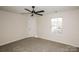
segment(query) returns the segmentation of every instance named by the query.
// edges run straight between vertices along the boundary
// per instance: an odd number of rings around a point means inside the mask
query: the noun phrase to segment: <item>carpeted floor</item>
[[[35,38],[31,37],[32,38],[25,38],[25,39],[14,42],[10,43],[6,45],[0,46],[0,52],[75,52],[79,50],[77,48],[72,46],[59,43],[47,40],[39,38]]]

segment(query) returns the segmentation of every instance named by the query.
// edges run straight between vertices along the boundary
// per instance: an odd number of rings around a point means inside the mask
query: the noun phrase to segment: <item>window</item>
[[[55,18],[51,19],[51,21],[52,25],[51,23],[52,27],[52,29],[51,27],[53,33],[54,32],[62,32],[62,22],[63,18]]]

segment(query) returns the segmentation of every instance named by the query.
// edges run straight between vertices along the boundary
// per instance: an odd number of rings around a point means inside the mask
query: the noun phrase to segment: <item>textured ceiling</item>
[[[52,13],[58,11],[58,12],[61,11],[66,11],[70,10],[79,9],[79,6],[36,6],[35,9],[36,11],[41,10],[45,10],[45,13]],[[28,13],[28,11],[24,10],[24,8],[28,8],[28,9],[32,10],[31,6],[0,6],[0,10],[8,11],[8,12],[21,13],[19,14],[24,13]]]

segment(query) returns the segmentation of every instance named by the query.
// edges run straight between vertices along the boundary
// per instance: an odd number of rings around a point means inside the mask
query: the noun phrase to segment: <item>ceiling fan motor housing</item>
[[[32,8],[35,8],[35,6],[32,6]]]

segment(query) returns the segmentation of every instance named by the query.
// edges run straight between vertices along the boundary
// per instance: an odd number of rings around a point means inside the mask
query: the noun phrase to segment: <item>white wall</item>
[[[27,19],[28,17],[27,24],[27,29],[28,37],[37,37],[37,22],[36,24],[37,17],[36,16],[26,15],[28,16]]]
[[[35,34],[36,35],[36,28],[35,25],[36,25],[35,20],[30,19],[31,17],[26,15],[15,14],[15,13],[5,12],[5,11],[0,11],[0,45],[3,45],[18,40],[32,36]],[[28,28],[29,25],[30,29]],[[28,23],[28,21],[30,22]],[[28,30],[29,29],[29,30]],[[29,30],[30,30],[30,31]],[[29,34],[30,34],[30,35]]]
[[[40,38],[44,38],[50,40],[59,42],[71,45],[78,47],[79,47],[79,10],[71,10],[73,11],[60,12],[52,14],[53,13],[42,16],[44,17],[39,17],[38,22],[37,20],[38,28],[38,35]],[[63,26],[64,28],[62,33],[55,33],[51,32],[51,19],[54,17],[63,17]]]

